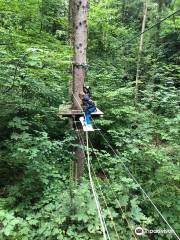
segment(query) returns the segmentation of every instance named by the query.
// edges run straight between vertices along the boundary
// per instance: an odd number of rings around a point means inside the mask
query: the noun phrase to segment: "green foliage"
[[[56,116],[58,105],[67,101],[67,83],[71,78],[69,69],[72,57],[72,51],[68,41],[68,8],[67,1],[59,0],[46,0],[8,1],[0,0],[0,106],[1,110],[0,115],[1,120],[0,129],[0,239],[5,240],[67,240],[72,239],[81,240],[102,239],[102,233],[94,200],[89,186],[88,175],[86,171],[83,178],[76,182],[72,178],[72,167],[75,136],[71,131],[65,131],[67,122]],[[88,82],[92,87],[93,98],[98,101],[98,107],[105,112],[104,118],[94,121],[105,133],[112,146],[119,153],[118,157],[113,153],[98,131],[90,136],[95,149],[91,153],[95,184],[112,240],[118,239],[113,225],[122,239],[134,239],[133,231],[138,225],[148,229],[167,229],[166,225],[157,213],[123,166],[125,164],[174,228],[178,233],[180,220],[178,214],[180,201],[179,196],[179,118],[179,17],[178,13],[144,35],[144,48],[140,65],[139,97],[137,103],[134,97],[137,57],[139,40],[136,36],[140,33],[143,14],[143,1],[91,0],[89,7],[88,69],[87,78]],[[180,1],[153,1],[148,2],[148,15],[146,27],[150,26],[161,18],[180,8]],[[152,238],[156,240],[173,239],[173,235],[164,234],[156,234],[152,236],[144,236],[144,239]]]

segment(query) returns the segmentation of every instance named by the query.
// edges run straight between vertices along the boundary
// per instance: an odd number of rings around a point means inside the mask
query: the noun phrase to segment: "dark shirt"
[[[91,91],[90,87],[88,88],[84,86],[83,89],[84,93],[89,95],[90,98],[91,96]]]
[[[95,103],[91,100],[88,94],[85,94],[85,95],[82,100],[84,106],[87,108],[95,107]]]

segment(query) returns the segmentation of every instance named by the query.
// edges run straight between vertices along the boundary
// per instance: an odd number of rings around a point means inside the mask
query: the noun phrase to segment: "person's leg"
[[[91,113],[96,111],[96,107],[92,107],[88,108],[85,112],[85,124],[87,125],[91,125],[91,114],[90,116]]]
[[[89,123],[87,124],[91,124],[91,113],[96,112],[96,107],[94,106],[89,108],[88,109],[88,117],[89,117],[88,121]]]
[[[87,125],[91,124],[90,114],[89,111],[86,111],[85,114],[85,124]]]
[[[97,107],[92,106],[94,107],[91,107],[88,109],[89,113],[92,113],[97,111],[96,108]]]

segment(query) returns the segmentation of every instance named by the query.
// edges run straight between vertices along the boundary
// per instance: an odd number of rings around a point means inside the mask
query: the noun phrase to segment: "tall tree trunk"
[[[74,53],[73,58],[73,109],[81,110],[81,101],[79,98],[79,93],[83,91],[84,82],[85,80],[86,66],[87,36],[87,24],[88,4],[88,0],[70,0],[71,6],[70,5],[71,18],[73,22],[71,26],[72,28],[72,40]],[[81,141],[77,136],[76,144],[80,146],[75,150],[75,163],[76,171],[75,169],[76,177],[77,178],[78,178],[82,176],[84,171],[84,163],[85,155],[83,150],[81,146],[82,145]],[[80,131],[81,126],[77,125]]]
[[[138,58],[137,64],[136,79],[136,83],[135,98],[137,102],[138,97],[139,83],[138,85],[139,79],[140,70],[141,64],[141,58],[143,49],[144,35],[143,33],[145,29],[146,22],[147,12],[148,4],[148,0],[145,0],[144,3],[143,19],[142,24],[141,34],[139,47]]]
[[[85,68],[86,64],[86,60],[87,40],[87,13],[88,5],[87,0],[72,0],[74,4],[73,6],[74,16],[73,34],[74,36],[74,48],[73,77],[73,92],[75,96],[74,98],[73,105],[74,109],[80,109],[80,104],[79,106],[80,101],[79,97],[79,93],[83,91],[83,87],[85,78],[85,73],[86,69]]]

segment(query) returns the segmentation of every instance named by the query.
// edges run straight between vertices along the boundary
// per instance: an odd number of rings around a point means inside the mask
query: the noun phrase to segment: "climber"
[[[79,97],[82,101],[82,106],[84,111],[85,117],[85,125],[87,126],[91,126],[91,118],[90,114],[93,112],[96,112],[97,111],[96,108],[95,104],[90,98],[88,93],[82,92],[80,94],[79,92]]]
[[[89,95],[90,99],[92,95],[91,93],[91,89],[90,86],[85,86],[84,84],[83,89],[84,93]]]

